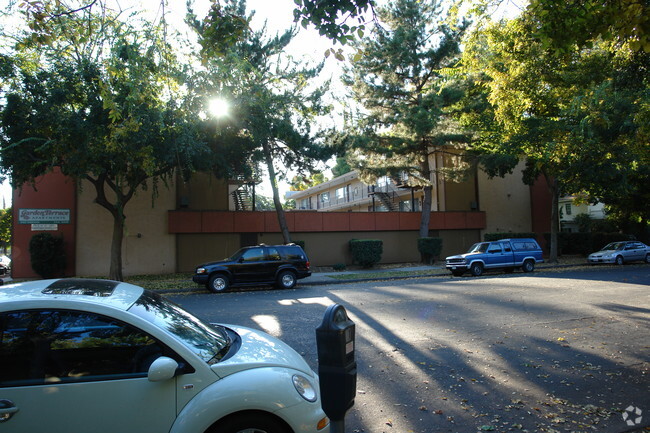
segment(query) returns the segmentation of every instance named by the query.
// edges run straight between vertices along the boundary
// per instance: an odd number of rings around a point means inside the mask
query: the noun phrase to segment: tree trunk
[[[113,213],[114,218],[113,231],[111,249],[111,254],[109,275],[109,279],[119,281],[123,281],[122,262],[122,244],[124,232],[124,217],[122,212]]]
[[[266,161],[267,169],[269,173],[273,196],[273,200],[279,225],[282,233],[283,239],[285,244],[292,243],[285,216],[284,210],[280,201],[275,171],[273,165],[273,161],[268,141],[263,143],[263,144],[263,149]]]
[[[430,185],[424,187],[424,197],[422,207],[419,234],[420,238],[428,237],[429,233],[429,228],[430,218],[432,199],[432,191],[433,187]]]
[[[559,201],[559,183],[557,179],[551,178],[545,174],[545,177],[548,185],[552,200],[551,211],[551,222],[550,243],[549,262],[553,263],[557,263],[558,259],[558,244],[559,222],[559,211],[558,207]]]
[[[432,198],[433,185],[426,185],[423,190],[424,193],[419,234],[420,238],[428,237]],[[423,159],[420,165],[420,169],[422,176],[430,182],[431,182],[431,170],[429,160],[428,144],[423,140]]]

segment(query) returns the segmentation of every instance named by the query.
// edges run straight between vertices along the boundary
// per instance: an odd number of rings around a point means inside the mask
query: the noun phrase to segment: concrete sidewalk
[[[445,276],[452,277],[451,273],[445,267],[444,262],[439,262],[432,265],[410,265],[387,268],[355,269],[348,269],[341,271],[320,271],[312,272],[312,276],[299,280],[298,285],[309,285],[342,284],[352,282],[359,282],[377,280],[406,279],[410,278],[437,277]],[[574,257],[561,259],[560,263],[548,263],[546,262],[536,265],[536,269],[562,268],[582,266],[589,266],[585,258],[579,257]],[[413,275],[408,275],[409,272],[413,272]],[[345,277],[350,275],[350,279]]]

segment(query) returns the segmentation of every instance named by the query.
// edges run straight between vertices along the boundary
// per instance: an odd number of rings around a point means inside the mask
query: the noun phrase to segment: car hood
[[[231,325],[222,325],[238,333],[241,339],[240,346],[235,354],[211,366],[212,370],[221,378],[237,372],[250,369],[268,367],[283,367],[298,370],[309,376],[314,378],[314,373],[302,356],[287,344],[282,341],[263,332],[249,328]]]
[[[589,255],[598,255],[611,254],[619,252],[621,250],[600,250],[602,251],[598,251],[591,254]]]
[[[198,265],[197,268],[200,267],[217,266],[230,264],[235,263],[232,261],[227,259],[225,260],[224,260],[209,262]]]
[[[465,258],[478,254],[483,254],[479,252],[473,252],[471,253],[465,253],[446,257],[446,260],[452,259],[456,259]]]

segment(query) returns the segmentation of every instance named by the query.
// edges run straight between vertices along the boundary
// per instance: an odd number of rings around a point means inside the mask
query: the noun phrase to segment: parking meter
[[[353,406],[356,392],[356,379],[357,375],[355,357],[355,327],[354,322],[350,320],[344,307],[336,303],[327,308],[320,326],[316,328],[316,335],[319,366],[318,370],[319,374],[322,405],[324,411],[332,422],[332,431],[343,422],[347,410]]]

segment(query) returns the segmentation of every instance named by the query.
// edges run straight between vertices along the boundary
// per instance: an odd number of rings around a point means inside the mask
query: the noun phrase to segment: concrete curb
[[[436,277],[465,278],[463,277],[454,277],[444,267],[433,267],[430,273],[424,274],[392,276],[382,276],[383,273],[398,272],[404,272],[410,269],[417,269],[421,270],[421,266],[414,268],[396,268],[388,270],[361,270],[357,272],[346,271],[338,272],[313,273],[310,277],[298,281],[297,286],[311,286],[336,285],[377,281],[386,281]],[[168,289],[156,290],[157,293],[164,294],[187,294],[212,293],[200,286],[196,285],[187,289]],[[536,268],[537,270],[559,268],[565,268],[585,266],[589,264],[586,263],[582,264],[544,264]],[[367,273],[370,275],[366,278],[361,278],[339,279],[329,278],[329,275],[359,274],[360,273]]]

